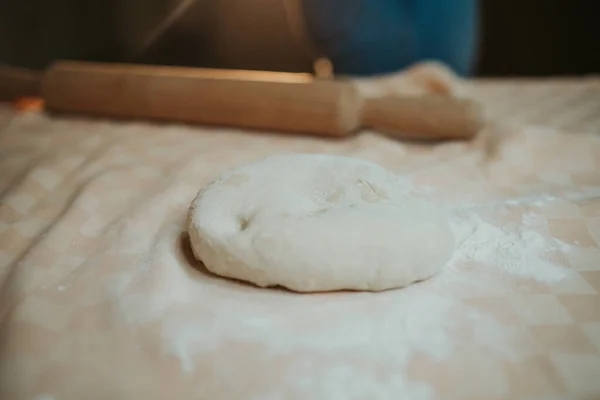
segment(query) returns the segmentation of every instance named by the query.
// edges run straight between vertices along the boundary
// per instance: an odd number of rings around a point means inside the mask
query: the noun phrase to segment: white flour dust
[[[191,267],[189,260],[182,259],[181,239],[182,225],[164,223],[166,213],[155,213],[156,223],[146,224],[145,247],[151,244],[149,253],[115,283],[118,293],[111,292],[110,299],[118,299],[118,308],[125,324],[141,327],[158,321],[164,354],[177,357],[181,374],[194,374],[210,366],[212,380],[198,380],[198,388],[226,394],[228,388],[220,383],[252,376],[265,380],[265,388],[275,379],[280,387],[315,398],[341,399],[360,392],[367,398],[394,398],[430,399],[436,396],[427,383],[412,381],[401,373],[383,382],[376,371],[402,371],[408,368],[415,353],[424,354],[433,360],[444,360],[459,352],[461,361],[475,366],[482,362],[481,355],[516,361],[536,354],[537,348],[528,330],[518,325],[504,323],[492,308],[473,306],[469,301],[492,293],[495,298],[506,298],[502,306],[518,314],[512,283],[517,278],[552,284],[570,276],[570,270],[562,265],[555,254],[571,250],[570,246],[555,240],[546,234],[543,219],[536,214],[536,206],[560,200],[547,196],[534,199],[511,199],[490,204],[459,204],[450,209],[452,226],[457,239],[457,250],[445,270],[433,279],[402,289],[379,293],[345,293],[302,295],[248,286],[208,275]],[[505,396],[503,383],[492,378],[503,374],[487,370],[474,370],[472,389],[478,394]],[[127,288],[135,282],[144,282],[148,290],[134,292]],[[240,351],[250,354],[248,363],[240,363]],[[127,230],[137,234],[139,230],[127,225]],[[525,206],[529,213],[516,215]],[[497,279],[497,275],[505,275],[508,279]]]
[[[467,215],[463,213],[455,213],[451,221],[452,226],[457,242],[457,248],[453,257],[449,263],[448,268],[455,269],[465,262],[471,262],[506,273],[543,282],[556,282],[568,277],[572,273],[569,269],[556,262],[553,258],[557,252],[568,251],[568,245],[546,237],[535,228],[535,215],[529,214],[524,215],[520,224],[500,227],[491,224],[483,220],[478,214],[472,212]]]
[[[557,252],[569,250],[570,246],[543,235],[543,225],[534,213],[527,213],[510,225],[498,226],[488,222],[480,215],[492,214],[503,206],[490,206],[478,205],[473,209],[463,206],[452,213],[452,226],[457,239],[457,250],[444,272],[434,281],[373,296],[369,294],[353,294],[327,301],[302,295],[282,296],[258,288],[253,296],[251,292],[238,293],[233,289],[209,289],[210,283],[179,281],[181,292],[194,293],[193,285],[198,285],[198,304],[207,303],[207,290],[220,299],[218,308],[224,313],[211,314],[209,331],[202,313],[171,315],[165,318],[163,330],[166,348],[180,359],[182,370],[189,373],[194,371],[196,357],[206,351],[224,346],[228,341],[258,343],[269,348],[275,354],[291,352],[310,354],[314,351],[336,353],[349,349],[355,352],[364,352],[365,357],[403,364],[407,362],[410,351],[418,349],[436,357],[442,357],[461,341],[451,333],[458,326],[470,326],[473,332],[469,345],[492,351],[506,357],[516,357],[516,352],[531,347],[526,334],[512,327],[505,327],[485,312],[465,307],[456,295],[440,292],[439,288],[450,288],[450,293],[462,293],[468,297],[468,288],[475,286],[484,291],[498,283],[493,279],[483,279],[481,274],[462,273],[463,280],[456,280],[454,272],[464,272],[466,264],[471,263],[484,272],[500,273],[510,277],[531,279],[550,284],[569,277],[571,272],[552,257]],[[380,339],[376,344],[372,342],[372,336],[375,332]],[[421,311],[415,314],[409,310],[416,308]],[[410,393],[405,387],[400,393]],[[217,362],[213,368],[221,368]]]

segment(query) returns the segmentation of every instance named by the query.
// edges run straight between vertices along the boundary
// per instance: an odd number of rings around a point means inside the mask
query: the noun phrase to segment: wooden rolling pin
[[[41,83],[41,95],[48,110],[52,111],[112,117],[154,119],[275,131],[299,132],[333,137],[348,135],[362,128],[374,129],[395,137],[410,137],[420,139],[461,139],[473,137],[482,125],[481,111],[478,105],[471,101],[436,95],[399,97],[393,96],[375,98],[363,96],[352,80],[315,80],[311,75],[253,71],[215,70],[210,69],[90,63],[62,61],[54,64],[44,74]]]

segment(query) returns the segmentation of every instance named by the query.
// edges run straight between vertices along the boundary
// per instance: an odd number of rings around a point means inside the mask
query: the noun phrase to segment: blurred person
[[[349,75],[373,75],[397,71],[419,61],[432,60],[444,63],[460,75],[469,75],[473,69],[476,55],[478,22],[478,7],[477,0],[302,0],[302,4],[306,28],[317,49],[332,62],[336,74]]]

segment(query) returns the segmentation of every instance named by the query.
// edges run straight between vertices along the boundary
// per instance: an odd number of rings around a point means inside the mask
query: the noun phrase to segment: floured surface
[[[434,146],[400,143],[369,133],[341,142],[142,124],[114,124],[77,120],[52,120],[34,113],[15,117],[0,108],[0,190],[0,272],[2,279],[0,349],[0,399],[161,399],[166,398],[237,399],[592,399],[600,397],[600,141],[592,132],[571,132],[545,128],[496,128],[473,143],[450,143]],[[336,293],[305,296],[277,290],[265,290],[211,276],[193,259],[185,233],[185,213],[198,188],[229,167],[283,151],[335,153],[368,159],[406,176],[454,213],[453,226],[460,240],[455,257],[442,272],[430,280],[404,289],[379,293]]]

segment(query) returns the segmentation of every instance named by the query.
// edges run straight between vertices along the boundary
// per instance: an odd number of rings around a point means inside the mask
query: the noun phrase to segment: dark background
[[[197,0],[153,46],[140,57],[134,56],[148,39],[155,26],[185,0],[0,0],[0,63],[41,69],[54,59],[65,58],[95,61],[126,61],[235,68],[272,69],[298,71],[308,68],[309,62],[299,47],[291,45],[296,40],[290,34],[277,0]],[[592,0],[482,0],[479,56],[476,73],[481,76],[542,76],[600,74],[600,3]]]
[[[480,75],[524,75],[528,76],[573,75],[600,73],[600,2],[591,0],[577,0],[573,1],[563,0],[509,0],[497,1],[481,1],[482,9],[482,26],[480,52],[480,57],[477,70]]]

